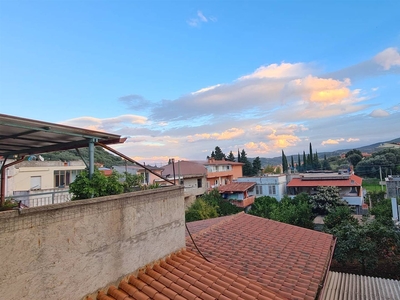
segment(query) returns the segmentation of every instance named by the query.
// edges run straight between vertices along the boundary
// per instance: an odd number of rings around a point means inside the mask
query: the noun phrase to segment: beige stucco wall
[[[26,191],[31,189],[31,177],[41,177],[41,189],[43,190],[50,189],[55,187],[54,176],[54,171],[63,171],[84,170],[86,167],[83,161],[73,161],[65,163],[58,161],[24,161],[7,169],[6,196],[12,196],[14,191]]]
[[[16,211],[0,212],[0,287],[2,299],[79,299],[136,270],[185,246],[183,189],[179,187],[169,187],[126,194],[25,209],[20,212]]]

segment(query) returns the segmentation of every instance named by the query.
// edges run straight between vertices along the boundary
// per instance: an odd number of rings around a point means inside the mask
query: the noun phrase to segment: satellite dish
[[[38,158],[40,161],[44,161],[44,158],[40,155],[39,154]]]

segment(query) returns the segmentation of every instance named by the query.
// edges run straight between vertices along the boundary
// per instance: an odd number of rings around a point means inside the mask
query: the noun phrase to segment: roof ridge
[[[218,217],[216,218],[223,218],[222,220],[217,223],[211,225],[195,233],[190,233],[192,237],[198,236],[202,235],[215,228],[223,225],[228,222],[233,221],[231,220],[241,215],[246,213],[244,212],[239,212],[239,213],[231,215]],[[190,240],[190,236],[189,236],[185,238]],[[205,220],[200,220],[203,221]],[[188,230],[187,228],[186,230]]]

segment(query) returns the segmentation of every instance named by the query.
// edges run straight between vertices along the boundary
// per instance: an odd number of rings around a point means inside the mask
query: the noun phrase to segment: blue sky
[[[181,159],[204,159],[218,145],[227,155],[231,150],[236,154],[238,148],[245,149],[249,157],[277,157],[282,149],[290,156],[308,149],[309,142],[319,152],[356,147],[400,137],[400,1],[104,1],[0,1],[0,101],[1,113],[121,134],[129,138],[125,144],[115,148],[143,163],[164,163],[170,157]]]

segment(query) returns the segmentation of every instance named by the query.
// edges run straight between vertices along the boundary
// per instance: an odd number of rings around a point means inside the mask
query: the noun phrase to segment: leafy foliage
[[[349,222],[344,222],[326,231],[337,237],[337,240],[334,254],[334,258],[340,263],[352,262],[357,261],[362,265],[363,274],[366,275],[366,270],[370,270],[376,268],[378,261],[382,259],[387,260],[391,260],[395,263],[398,263],[398,258],[400,247],[400,233],[394,229],[394,226],[387,226],[375,220],[371,222],[367,222],[363,224],[353,224]]]
[[[250,214],[290,224],[307,228],[313,228],[314,226],[313,221],[314,217],[311,206],[309,203],[309,198],[307,194],[300,194],[292,199],[288,197],[284,197],[279,203],[275,198],[268,196],[257,197],[249,212]]]
[[[185,215],[186,222],[201,220],[218,217],[218,215],[217,210],[215,206],[211,205],[204,200],[200,198],[198,198],[189,208],[186,212]]]
[[[347,206],[341,206],[334,208],[324,219],[324,230],[327,231],[345,223],[348,224],[354,225],[358,224],[358,221],[351,214],[351,209]]]
[[[123,184],[119,181],[121,175],[114,171],[111,176],[106,177],[103,173],[96,169],[93,174],[92,179],[89,178],[89,173],[87,170],[80,172],[74,182],[71,183],[69,187],[70,192],[73,195],[72,200],[76,200],[85,199],[96,197],[119,194],[123,192],[124,190]]]
[[[219,146],[216,146],[214,151],[212,151],[211,156],[211,158],[214,158],[216,160],[221,160],[226,158],[226,155],[224,154]],[[206,157],[209,158],[210,158],[210,156]]]
[[[123,176],[122,176],[124,179],[123,184],[123,188],[124,192],[130,192],[134,191],[139,190],[142,188],[142,184],[144,180],[144,174],[133,174],[126,172],[125,171]]]
[[[311,206],[312,204],[312,209],[315,214],[320,215],[326,215],[330,212],[335,208],[339,206],[343,206],[347,205],[347,202],[343,201],[340,196],[338,187],[330,186],[318,186],[316,194],[311,196],[310,201]]]
[[[219,189],[214,189],[206,193],[197,199],[189,208],[185,214],[185,217],[187,222],[223,216],[225,216],[238,213],[243,210],[235,206],[228,201],[223,199],[218,190]]]
[[[379,178],[381,169],[383,177],[389,174],[394,174],[392,175],[400,174],[400,149],[385,149],[378,152],[373,153],[371,157],[364,159],[358,163],[355,169],[355,173],[360,176],[370,177],[375,178]]]
[[[376,220],[381,223],[386,225],[389,226],[393,225],[392,217],[393,217],[391,201],[390,199],[384,199],[372,205],[372,208],[370,212],[372,216],[373,215],[374,215]]]

